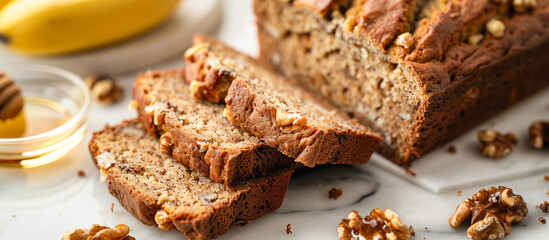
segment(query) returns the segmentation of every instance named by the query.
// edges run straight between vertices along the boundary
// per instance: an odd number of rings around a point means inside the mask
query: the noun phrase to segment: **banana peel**
[[[0,10],[6,5],[13,0],[0,0]]]
[[[179,4],[180,0],[52,0],[45,1],[28,0],[13,0],[0,10],[0,40],[10,48],[29,55],[48,56],[75,53],[105,46],[120,42],[148,31],[161,23],[169,17]]]

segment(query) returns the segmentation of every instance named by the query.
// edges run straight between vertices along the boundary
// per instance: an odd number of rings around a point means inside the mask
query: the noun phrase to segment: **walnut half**
[[[457,207],[455,212],[449,219],[449,225],[455,228],[459,226],[466,220],[471,219],[471,225],[467,232],[469,237],[474,240],[481,240],[502,238],[511,233],[511,224],[521,222],[523,217],[527,215],[528,211],[526,204],[521,196],[513,194],[512,189],[502,186],[497,187],[492,187],[487,190],[482,188],[477,194],[465,200]]]
[[[90,229],[76,229],[68,231],[64,234],[62,240],[135,240],[135,238],[129,236],[130,228],[124,224],[120,224],[111,229],[107,227],[98,225],[94,223]]]
[[[307,119],[303,116],[301,114],[295,113],[289,113],[283,110],[278,109],[276,112],[276,122],[282,126],[287,126],[291,125],[296,126],[302,126],[306,124],[307,123]]]
[[[85,82],[90,90],[91,96],[101,104],[106,105],[110,105],[116,102],[122,98],[123,90],[122,86],[117,83],[113,78],[107,75],[103,74],[99,74],[97,75],[92,75],[85,78]]]
[[[405,225],[400,219],[399,216],[390,209],[383,210],[375,208],[371,211],[369,215],[362,218],[356,210],[350,212],[348,219],[342,219],[339,225],[338,230],[340,240],[348,240],[361,239],[372,240],[376,239],[399,240],[409,240],[412,235],[410,228]]]
[[[541,149],[545,146],[549,146],[549,122],[545,122],[539,121],[540,122],[535,122],[531,125],[529,130],[530,136],[530,145],[537,149]]]
[[[485,155],[492,158],[499,158],[504,156],[510,153],[518,142],[518,138],[513,133],[508,133],[504,135],[489,129],[487,130],[483,130],[478,132],[477,136],[482,145],[480,149],[481,154]]]

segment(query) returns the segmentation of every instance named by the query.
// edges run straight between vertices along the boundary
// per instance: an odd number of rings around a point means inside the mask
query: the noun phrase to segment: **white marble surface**
[[[348,167],[341,166],[319,169],[294,176],[281,209],[242,227],[234,227],[220,239],[266,239],[337,239],[337,224],[354,208],[365,214],[373,208],[390,208],[397,212],[405,223],[413,226],[416,231],[416,239],[466,239],[466,227],[452,229],[446,222],[457,205],[479,189],[493,185],[503,185],[513,188],[515,192],[522,195],[527,202],[530,212],[523,222],[514,226],[511,235],[505,239],[547,239],[549,227],[536,221],[543,216],[549,220],[549,216],[534,207],[548,198],[549,184],[543,178],[549,171],[529,174],[520,178],[491,180],[479,186],[461,188],[463,196],[457,196],[455,191],[434,193],[404,179],[394,175],[373,164]],[[127,104],[131,97],[129,91],[138,71],[117,75],[126,88],[125,100],[109,108],[93,104],[89,130],[83,143],[74,151],[61,160],[50,165],[34,169],[14,169],[0,168],[0,239],[60,239],[64,231],[75,228],[86,228],[95,223],[112,226],[121,223],[129,225],[132,230],[131,234],[138,239],[184,239],[182,234],[174,231],[164,232],[153,227],[145,226],[136,220],[108,193],[106,185],[98,181],[99,175],[92,163],[86,148],[92,131],[100,130],[106,123],[115,124],[121,120],[133,117],[135,113],[127,110]],[[223,15],[222,25],[216,36],[240,50],[252,54],[258,52],[255,40],[254,19],[251,13],[250,0],[222,1]],[[183,66],[182,60],[174,58],[149,66],[154,69],[165,69]],[[343,196],[337,200],[331,200],[326,196],[331,187],[343,188]],[[286,224],[291,224],[293,235],[285,235]],[[86,177],[78,178],[76,172],[82,168],[86,173]],[[458,151],[469,151],[467,147],[456,144]],[[411,168],[419,174],[419,164]],[[523,116],[524,122],[530,122],[530,116]],[[110,211],[111,203],[115,203],[114,212]],[[520,154],[513,154],[513,158],[520,159]],[[455,171],[454,175],[466,174]]]

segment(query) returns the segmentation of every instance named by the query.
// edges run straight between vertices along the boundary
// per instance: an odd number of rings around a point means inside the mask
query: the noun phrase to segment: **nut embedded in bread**
[[[184,233],[189,239],[209,239],[217,237],[226,232],[231,225],[239,225],[244,224],[271,212],[279,208],[282,203],[292,170],[281,171],[265,177],[249,180],[247,184],[229,188],[222,184],[217,183],[193,170],[179,163],[171,157],[161,152],[158,139],[147,134],[142,124],[135,120],[131,120],[112,127],[107,126],[104,130],[94,133],[89,145],[91,153],[98,167],[107,180],[110,193],[117,198],[121,205],[139,220],[145,224],[155,226],[165,230],[176,229]]]
[[[163,152],[171,155],[181,163],[218,182],[233,186],[250,179],[267,175],[275,171],[295,165],[294,161],[227,120],[223,115],[223,105],[215,104],[200,100],[195,100],[189,92],[189,87],[185,84],[183,71],[154,72],[150,71],[140,75],[134,85],[133,91],[140,119],[150,134],[159,137]]]
[[[549,55],[549,0],[520,0],[506,1],[484,0],[464,1],[352,0],[300,1],[270,0],[255,0],[254,6],[257,19],[260,48],[260,60],[290,77],[298,80],[302,85],[320,95],[378,133],[383,139],[378,150],[386,157],[401,164],[411,161],[444,144],[524,98],[548,86],[549,82],[545,74]]]
[[[200,72],[224,73],[228,78],[222,81],[211,81],[205,78],[193,78],[193,81],[203,82],[207,84],[211,82],[223,82],[222,86],[216,83],[211,89],[216,92],[224,92],[228,86],[224,115],[227,119],[287,155],[306,166],[312,167],[318,164],[330,163],[335,164],[354,164],[367,162],[372,153],[378,145],[380,138],[365,127],[348,118],[345,114],[310,93],[294,82],[268,69],[252,58],[234,50],[224,44],[206,36],[196,35],[194,41],[194,46],[200,46],[200,51],[193,51],[197,55],[187,54],[186,70],[187,76],[201,76]],[[201,61],[191,61],[187,59],[201,59]]]

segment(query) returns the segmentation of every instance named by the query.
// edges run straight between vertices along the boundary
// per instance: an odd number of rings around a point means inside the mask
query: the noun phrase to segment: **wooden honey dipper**
[[[21,111],[23,107],[24,101],[22,96],[20,87],[16,84],[14,80],[3,72],[0,72],[0,120],[4,121],[8,119],[12,118],[18,115]]]

